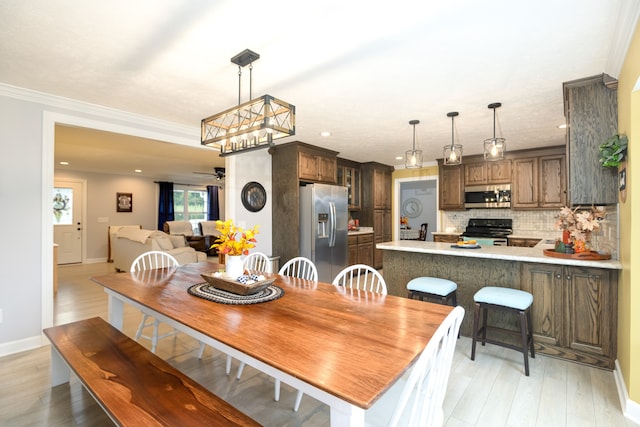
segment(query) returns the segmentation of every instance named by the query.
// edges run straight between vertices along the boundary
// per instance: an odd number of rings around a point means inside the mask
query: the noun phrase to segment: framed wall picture
[[[117,212],[132,212],[132,193],[117,193]]]

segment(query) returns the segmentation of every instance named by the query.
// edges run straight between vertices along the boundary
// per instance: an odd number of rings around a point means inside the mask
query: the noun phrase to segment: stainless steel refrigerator
[[[347,227],[348,219],[347,188],[340,186],[321,184],[310,184],[300,188],[300,255],[311,259],[317,267],[319,281],[330,283],[337,274],[348,265],[348,234]]]

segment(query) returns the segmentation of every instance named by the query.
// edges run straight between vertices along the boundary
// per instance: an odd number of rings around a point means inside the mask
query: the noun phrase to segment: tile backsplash
[[[512,218],[514,235],[526,237],[539,237],[547,239],[561,238],[561,231],[556,228],[556,222],[560,209],[546,210],[523,210],[501,209],[472,209],[464,211],[441,211],[441,230],[445,230],[449,227],[453,227],[460,232],[464,231],[470,218]],[[612,254],[612,259],[618,259],[618,244],[619,240],[618,229],[618,204],[605,206],[607,214],[598,231],[592,234],[592,243],[597,250]]]

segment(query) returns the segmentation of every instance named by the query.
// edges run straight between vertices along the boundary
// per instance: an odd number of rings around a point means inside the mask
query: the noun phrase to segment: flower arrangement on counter
[[[606,217],[606,211],[593,207],[589,210],[582,210],[581,205],[573,209],[565,206],[561,210],[556,224],[557,228],[563,231],[562,247],[556,246],[556,251],[561,252],[566,252],[573,251],[577,253],[584,252],[589,250],[589,244],[592,232],[597,231],[600,227],[600,222]]]
[[[225,221],[216,220],[216,230],[220,232],[211,248],[218,248],[218,252],[231,256],[248,255],[250,249],[255,247],[256,240],[255,235],[259,233],[257,225],[250,229],[245,230],[234,225],[233,220],[230,219]]]

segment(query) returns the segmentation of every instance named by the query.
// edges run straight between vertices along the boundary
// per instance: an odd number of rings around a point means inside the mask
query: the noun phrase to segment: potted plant
[[[218,248],[219,253],[225,254],[225,269],[228,276],[237,277],[243,274],[242,255],[248,255],[250,249],[255,247],[256,240],[255,235],[259,233],[257,225],[250,229],[245,230],[234,225],[233,220],[224,221],[216,220],[216,229],[220,234],[211,248]]]
[[[618,168],[625,158],[628,144],[628,139],[626,135],[622,134],[616,134],[607,139],[607,141],[599,146],[599,151],[600,155],[599,162],[604,167],[611,167]]]

